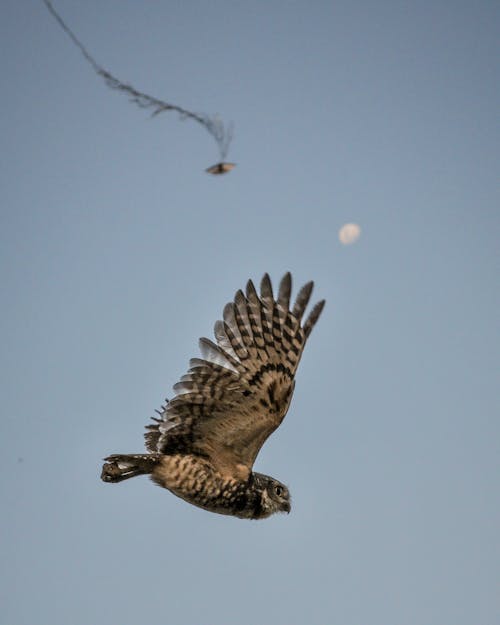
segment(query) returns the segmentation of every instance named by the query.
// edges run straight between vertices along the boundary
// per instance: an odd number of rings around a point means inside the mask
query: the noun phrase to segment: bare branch
[[[144,109],[152,109],[152,116],[171,110],[179,113],[182,119],[191,119],[202,125],[216,141],[219,149],[221,160],[225,160],[232,137],[234,125],[230,124],[226,127],[218,115],[211,116],[192,112],[179,106],[161,100],[139,91],[132,86],[119,80],[100,66],[55,10],[50,0],[42,0],[55,19],[77,47],[87,61],[98,75],[102,77],[109,88],[128,94],[129,100]]]

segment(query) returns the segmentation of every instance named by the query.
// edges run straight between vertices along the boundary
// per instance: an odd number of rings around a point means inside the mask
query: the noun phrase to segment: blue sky
[[[499,546],[498,257],[498,48],[499,12],[495,2],[158,2],[57,0],[56,8],[106,70],[143,91],[186,108],[235,121],[235,134],[228,157],[239,165],[230,175],[216,178],[203,173],[219,157],[213,139],[197,124],[168,113],[153,119],[102,83],[40,2],[5,1],[1,19],[2,115],[0,266],[2,290],[0,378],[3,410],[0,422],[1,494],[0,621],[10,625],[82,625],[154,623],[196,624],[491,625],[498,617]],[[262,449],[255,468],[288,484],[293,496],[292,514],[249,523],[200,511],[141,478],[114,486],[99,481],[101,458],[111,452],[141,452],[143,427],[197,354],[197,337],[211,334],[213,324],[237,289],[268,271],[276,283],[286,270],[292,271],[296,288],[311,278],[327,306],[310,339],[298,372],[295,396],[285,422]],[[359,222],[363,233],[356,245],[341,247],[336,232],[347,221]]]

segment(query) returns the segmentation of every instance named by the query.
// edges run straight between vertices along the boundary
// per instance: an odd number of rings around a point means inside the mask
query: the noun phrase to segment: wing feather
[[[309,336],[321,313],[323,309],[325,304],[325,300],[322,300],[316,304],[315,304],[304,324],[304,333],[306,338]]]
[[[242,466],[249,472],[261,447],[270,434],[278,427],[286,414],[294,389],[294,377],[306,342],[323,309],[324,300],[315,305],[302,326],[302,319],[313,289],[313,283],[309,282],[300,289],[291,310],[290,303],[292,284],[291,274],[287,273],[280,282],[277,298],[274,298],[271,281],[267,273],[262,278],[259,296],[252,281],[248,281],[245,292],[238,290],[233,300],[223,308],[223,321],[217,321],[214,327],[215,342],[205,338],[200,339],[201,358],[191,358],[189,370],[174,387],[175,397],[162,408],[159,419],[147,427],[146,444],[150,451],[158,453],[193,453],[210,458],[211,462],[222,471],[231,474],[241,471]]]
[[[280,318],[280,324],[282,325],[285,320],[287,313],[288,313],[290,300],[292,283],[290,271],[289,273],[288,271],[282,279],[280,284],[277,302],[278,310]]]
[[[262,304],[255,289],[253,282],[250,279],[247,284],[246,292],[247,298],[247,311],[255,346],[259,353],[265,346],[265,342],[263,333],[262,310],[261,312]]]
[[[292,314],[293,317],[300,320],[301,319],[308,304],[312,293],[313,287],[313,282],[311,281],[307,283],[300,289],[293,307]]]

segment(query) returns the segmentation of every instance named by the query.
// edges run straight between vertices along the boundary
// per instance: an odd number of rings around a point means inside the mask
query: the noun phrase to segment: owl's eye
[[[282,486],[278,485],[276,486],[275,487],[275,491],[276,495],[280,497],[283,494],[284,490]]]

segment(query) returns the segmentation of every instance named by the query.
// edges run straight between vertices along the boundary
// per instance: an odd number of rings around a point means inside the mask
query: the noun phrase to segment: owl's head
[[[260,509],[257,518],[265,518],[277,512],[284,512],[289,513],[291,509],[291,498],[289,490],[284,484],[273,478],[262,474],[254,473],[255,486],[260,494]]]

